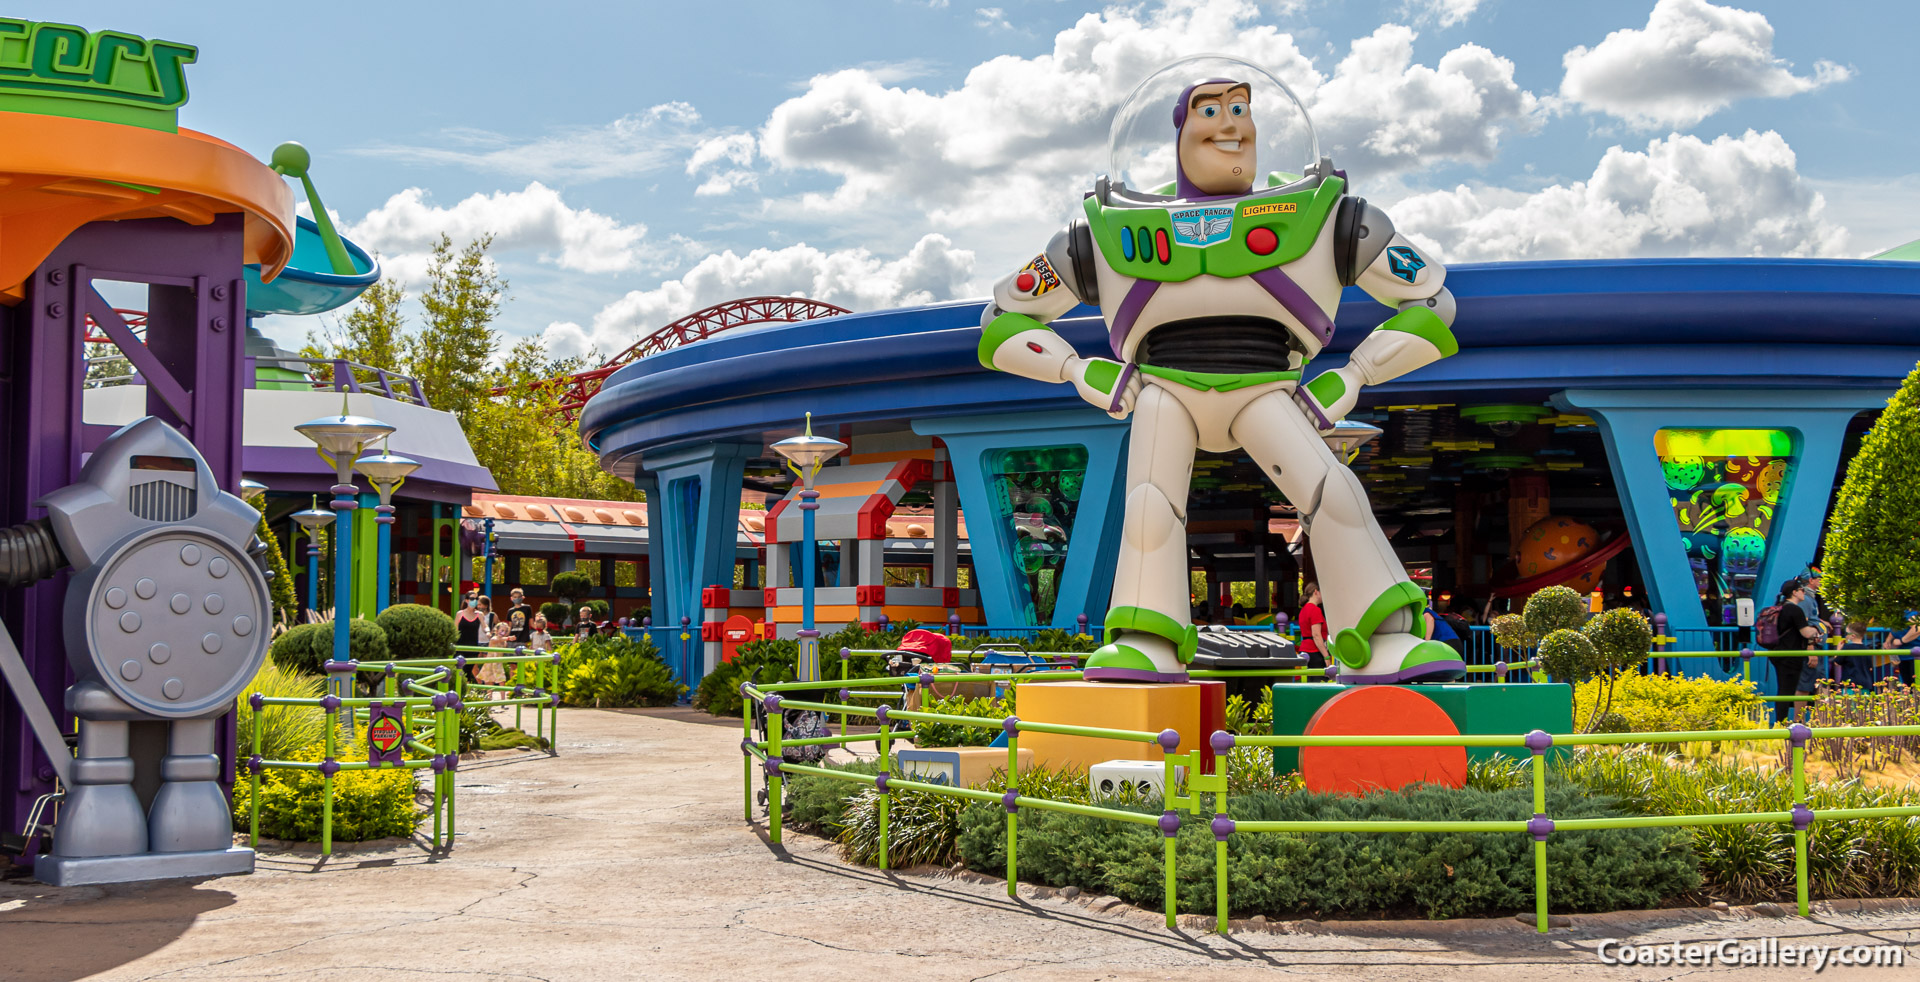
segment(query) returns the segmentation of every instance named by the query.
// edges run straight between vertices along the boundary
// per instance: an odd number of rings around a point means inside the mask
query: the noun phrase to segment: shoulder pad
[[[1360,197],[1348,196],[1341,199],[1335,218],[1335,244],[1336,270],[1342,286],[1352,286],[1391,242],[1395,233],[1393,224],[1384,212]]]
[[[1045,251],[1047,257],[1074,295],[1084,303],[1095,306],[1099,304],[1097,277],[1093,258],[1094,248],[1090,230],[1084,218],[1073,221],[1051,239]]]

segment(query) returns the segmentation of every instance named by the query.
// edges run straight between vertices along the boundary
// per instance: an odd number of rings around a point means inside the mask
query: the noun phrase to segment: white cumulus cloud
[[[568,206],[558,191],[534,181],[522,190],[475,194],[447,208],[433,204],[427,192],[419,187],[403,190],[344,229],[348,236],[371,250],[383,253],[383,265],[397,278],[416,281],[432,245],[444,232],[457,244],[486,235],[494,236],[491,252],[495,257],[530,251],[542,261],[582,273],[610,273],[637,268],[643,260],[640,247],[647,228],[640,223],[627,224],[593,210]]]
[[[671,167],[687,149],[699,146],[706,137],[696,110],[685,102],[664,103],[600,126],[564,128],[531,140],[516,141],[491,131],[467,128],[442,132],[442,145],[392,145],[357,148],[350,153],[420,164],[458,166],[479,171],[552,182],[586,181],[637,176]]]
[[[1469,19],[1483,0],[1408,0],[1405,6],[1408,12],[1423,21],[1433,21],[1443,28],[1451,27],[1464,22]]]
[[[1115,6],[1084,16],[1054,37],[1051,50],[1032,57],[1000,56],[973,67],[958,86],[941,92],[909,87],[854,68],[811,78],[804,92],[775,107],[761,131],[759,154],[768,169],[828,175],[831,188],[768,201],[767,217],[842,226],[849,231],[938,229],[960,235],[989,230],[1010,244],[987,255],[996,266],[1044,241],[1107,163],[1107,134],[1115,110],[1134,85],[1168,61],[1191,54],[1221,51],[1263,67],[1287,83],[1305,101],[1335,162],[1366,179],[1451,159],[1479,163],[1492,158],[1505,134],[1537,128],[1545,115],[1540,100],[1514,83],[1512,62],[1471,43],[1446,52],[1433,66],[1412,63],[1413,30],[1391,24],[1358,41],[1329,74],[1321,72],[1292,35],[1263,20],[1260,6],[1247,0],[1171,0],[1152,6]]]
[[[1644,29],[1624,29],[1610,33],[1595,47],[1576,46],[1562,57],[1565,71],[1559,94],[1589,110],[1607,113],[1643,128],[1690,126],[1741,98],[1786,97],[1850,78],[1853,70],[1829,61],[1816,62],[1813,75],[1798,75],[1773,52],[1774,30],[1764,14],[1700,0],[1658,0]]]
[[[822,250],[802,243],[778,249],[755,249],[742,254],[730,250],[707,256],[683,275],[650,289],[632,291],[597,312],[589,329],[570,322],[552,324],[545,333],[548,346],[557,354],[573,354],[593,348],[606,355],[622,350],[648,333],[681,316],[718,303],[749,296],[801,296],[859,310],[921,304],[958,297],[973,274],[974,253],[956,247],[944,235],[927,234],[897,259],[883,259],[864,249]]]
[[[1538,191],[1465,187],[1414,195],[1389,207],[1396,227],[1447,261],[1516,260],[1657,256],[1838,256],[1847,255],[1847,231],[1827,218],[1824,199],[1797,171],[1795,153],[1778,133],[1749,131],[1738,137],[1723,135],[1709,142],[1682,133],[1651,141],[1644,151],[1610,147],[1588,180],[1554,185]]]

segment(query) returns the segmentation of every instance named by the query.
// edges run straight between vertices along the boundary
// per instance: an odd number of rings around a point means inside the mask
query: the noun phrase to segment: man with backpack
[[[1777,696],[1812,694],[1818,679],[1819,656],[1807,651],[1821,635],[1821,630],[1810,623],[1800,602],[1805,598],[1806,583],[1797,577],[1784,583],[1775,605],[1767,608],[1756,618],[1756,641],[1770,651],[1798,653],[1767,656],[1775,674]],[[1793,702],[1777,701],[1774,705],[1773,721],[1780,723],[1791,718]]]

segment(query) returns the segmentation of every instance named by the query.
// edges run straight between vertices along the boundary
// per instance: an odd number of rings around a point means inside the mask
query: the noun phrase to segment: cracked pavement
[[[755,980],[763,978],[1045,982],[1076,980],[1254,979],[1287,976],[1535,982],[1566,979],[1669,979],[1738,971],[1743,979],[1803,979],[1808,968],[1647,968],[1599,965],[1594,952],[1601,938],[1631,938],[1636,945],[1772,936],[1824,943],[1911,945],[1906,968],[1828,968],[1822,977],[1913,978],[1920,974],[1920,903],[1840,904],[1806,920],[1697,909],[1574,917],[1544,938],[1509,918],[1436,922],[1238,922],[1231,938],[1209,934],[1203,917],[1168,932],[1160,917],[1095,895],[1069,899],[1026,885],[1014,900],[998,880],[934,871],[888,872],[849,866],[822,840],[789,833],[784,848],[768,845],[764,825],[742,822],[738,725],[704,725],[672,711],[566,710],[560,757],[497,753],[462,765],[459,842],[443,856],[397,841],[346,847],[324,863],[311,847],[263,849],[255,875],[211,880],[59,889],[13,878],[0,885],[0,980],[355,980]]]

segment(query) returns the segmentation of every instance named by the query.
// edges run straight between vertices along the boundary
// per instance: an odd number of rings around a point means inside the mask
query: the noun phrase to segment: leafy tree
[[[1920,538],[1914,535],[1915,516],[1920,513],[1920,485],[1913,477],[1920,469],[1920,366],[1915,367],[1889,402],[1848,465],[1825,538],[1823,594],[1828,601],[1847,613],[1849,618],[1881,626],[1904,626],[1909,610],[1920,608]]]
[[[256,533],[268,547],[269,568],[273,574],[269,583],[272,606],[284,617],[291,617],[297,613],[299,604],[291,572],[276,533],[263,515]]]
[[[1538,655],[1541,666],[1552,679],[1559,682],[1576,683],[1592,677],[1604,669],[1604,660],[1587,636],[1575,629],[1561,628],[1548,633],[1539,644]]]
[[[402,308],[406,299],[406,292],[396,281],[383,279],[371,286],[348,311],[340,325],[340,330],[325,329],[318,335],[311,334],[301,354],[310,358],[338,358],[399,372],[407,363],[405,352],[408,338]]]
[[[486,400],[486,364],[496,351],[498,335],[492,324],[505,298],[506,282],[486,255],[493,236],[485,235],[468,243],[455,255],[450,238],[443,233],[434,246],[427,274],[429,285],[419,300],[427,315],[421,332],[408,337],[407,350],[410,371],[419,379],[431,406],[454,413],[465,424],[473,408]]]

